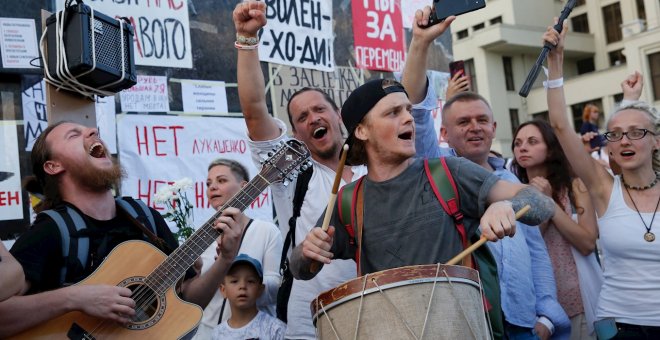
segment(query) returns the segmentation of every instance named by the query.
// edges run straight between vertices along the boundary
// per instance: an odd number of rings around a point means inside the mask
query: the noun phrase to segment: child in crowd
[[[220,288],[222,293],[229,302],[231,310],[231,317],[219,325],[214,329],[212,339],[216,340],[237,339],[243,340],[248,339],[258,339],[263,340],[267,339],[276,340],[283,339],[287,326],[279,320],[257,309],[256,302],[264,291],[262,264],[257,260],[245,254],[239,254],[235,259],[229,269]]]

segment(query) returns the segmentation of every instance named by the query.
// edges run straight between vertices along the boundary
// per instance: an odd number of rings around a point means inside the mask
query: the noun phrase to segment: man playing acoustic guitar
[[[81,216],[86,226],[85,235],[70,234],[67,244],[74,241],[82,248],[82,236],[89,242],[86,264],[71,268],[68,264],[79,255],[74,253],[65,258],[61,233],[57,223],[50,216],[39,215],[33,226],[19,238],[11,251],[24,268],[25,278],[21,294],[0,303],[0,339],[32,328],[70,312],[77,311],[104,321],[104,325],[128,324],[140,306],[136,306],[139,295],[134,300],[131,289],[111,284],[69,285],[87,278],[119,243],[129,240],[145,240],[149,227],[140,227],[137,219],[130,216],[116,202],[111,189],[122,177],[122,171],[101,140],[96,129],[69,122],[60,122],[48,127],[37,140],[32,151],[33,171],[44,190],[46,208],[61,209],[71,208]],[[213,228],[222,233],[218,258],[209,271],[199,277],[189,269],[178,291],[182,298],[203,307],[210,301],[236,254],[241,230],[233,218],[240,210],[228,207],[215,222]],[[150,239],[168,253],[179,246],[160,214],[150,208],[152,228],[157,236],[151,235]],[[130,258],[131,264],[141,262],[141,258]],[[60,273],[67,267],[66,277]],[[157,285],[162,280],[153,280]]]

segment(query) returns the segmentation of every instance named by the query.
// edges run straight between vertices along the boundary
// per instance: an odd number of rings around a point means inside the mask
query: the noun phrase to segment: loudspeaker
[[[102,13],[94,11],[93,16],[94,21],[91,25],[92,11],[90,7],[82,3],[65,8],[62,36],[69,72],[82,84],[101,90],[115,93],[135,85],[137,79],[134,58],[133,44],[134,34],[133,27],[125,21],[121,22]],[[57,74],[57,47],[59,36],[57,32],[57,14],[53,14],[46,20],[48,45],[47,52],[48,70],[52,78],[58,81],[64,81]],[[124,47],[124,74],[122,78],[122,43]],[[76,77],[92,69],[92,71],[84,75]],[[94,68],[94,52],[95,51],[96,64]],[[92,33],[95,37],[92,42]],[[121,34],[123,30],[123,42]]]

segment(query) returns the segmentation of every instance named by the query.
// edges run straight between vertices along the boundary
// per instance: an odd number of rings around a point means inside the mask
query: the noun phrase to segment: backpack
[[[61,286],[75,278],[68,277],[69,274],[76,271],[76,269],[85,268],[87,264],[90,248],[89,237],[85,235],[86,227],[86,223],[83,217],[74,209],[64,204],[63,206],[53,209],[43,211],[38,214],[44,214],[51,218],[56,224],[60,232],[62,243],[62,253],[65,263],[60,271],[60,284]],[[130,197],[116,197],[115,203],[129,215],[147,225],[150,231],[156,234],[156,226],[154,218],[151,211],[143,201],[134,199]],[[76,254],[76,256],[68,256],[71,254]]]
[[[463,215],[460,211],[460,199],[457,188],[451,173],[448,168],[444,157],[424,160],[425,173],[436,197],[447,214],[452,217],[455,226],[461,237],[463,248],[467,248],[469,244],[463,221]],[[497,267],[497,263],[488,248],[483,246],[472,252],[472,261],[479,273],[485,297],[484,303],[495,339],[503,338],[504,331],[503,318],[501,307],[501,299]],[[339,211],[339,219],[346,229],[349,235],[349,243],[355,246],[355,230],[353,226],[357,226],[355,219],[355,215],[358,190],[364,177],[343,187],[338,191]],[[358,276],[360,261],[359,247],[356,247],[356,253],[355,257],[358,268]],[[475,235],[471,241],[476,242],[480,235]],[[350,223],[345,223],[344,218],[350,216]]]
[[[299,174],[296,184],[293,201],[293,212],[291,217],[288,222],[289,230],[285,238],[281,255],[280,272],[282,278],[280,286],[278,290],[276,305],[276,317],[287,324],[287,319],[288,303],[294,278],[290,270],[288,257],[287,257],[289,248],[295,245],[295,231],[297,218],[300,216],[302,204],[307,191],[309,182],[312,176],[313,171],[313,167],[309,167]]]

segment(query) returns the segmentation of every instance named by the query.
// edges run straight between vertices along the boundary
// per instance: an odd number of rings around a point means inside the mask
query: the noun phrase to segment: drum
[[[450,266],[438,264],[402,267],[373,273],[348,281],[333,289],[320,294],[310,305],[317,330],[317,338],[324,340],[371,339],[492,339],[484,308],[482,291],[477,271],[463,266]]]

